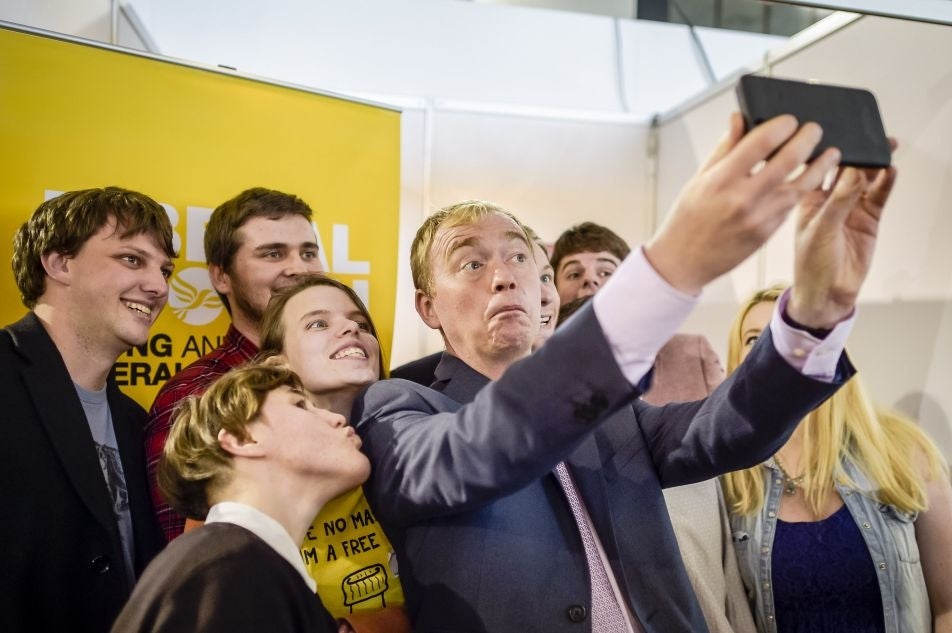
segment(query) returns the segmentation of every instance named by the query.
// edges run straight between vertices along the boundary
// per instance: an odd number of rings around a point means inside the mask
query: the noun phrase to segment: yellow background
[[[399,193],[399,112],[98,47],[0,28],[0,261],[10,262],[14,231],[44,199],[45,190],[65,191],[114,185],[140,191],[178,210],[179,257],[176,271],[205,263],[186,260],[186,210],[189,206],[213,208],[247,187],[262,186],[300,195],[312,208],[328,262],[333,266],[332,225],[346,224],[350,226],[349,260],[370,261],[370,276],[334,274],[343,280],[369,279],[370,308],[381,337],[381,349],[390,350],[395,299]],[[229,320],[224,311],[206,326],[186,326],[166,307],[152,331],[173,337],[171,357],[159,358],[134,351],[119,362],[150,362],[154,371],[163,360],[174,375],[176,363],[186,366],[198,355],[181,355],[190,334],[214,340],[225,333]],[[8,263],[0,274],[0,324],[11,323],[25,314]],[[161,384],[122,387],[147,409]]]

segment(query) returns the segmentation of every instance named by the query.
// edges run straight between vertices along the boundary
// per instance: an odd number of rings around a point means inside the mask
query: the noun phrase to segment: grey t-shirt
[[[127,488],[108,402],[106,388],[96,391],[90,391],[74,383],[78,395],[81,401],[93,439],[113,508],[123,549],[123,564],[131,584],[135,583],[133,533]]]

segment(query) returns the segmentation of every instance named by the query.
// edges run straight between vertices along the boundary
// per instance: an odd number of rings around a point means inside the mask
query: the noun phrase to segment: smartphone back
[[[817,84],[752,75],[744,75],[739,79],[736,88],[739,104],[748,130],[780,114],[793,114],[801,124],[811,121],[818,123],[823,128],[823,138],[810,159],[814,158],[828,147],[837,147],[842,153],[841,164],[862,167],[887,167],[891,160],[891,151],[875,97],[868,90],[823,84]]]

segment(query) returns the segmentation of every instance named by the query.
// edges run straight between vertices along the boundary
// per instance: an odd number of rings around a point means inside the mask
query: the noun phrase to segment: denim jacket
[[[877,572],[882,602],[886,633],[927,633],[932,631],[932,617],[914,530],[915,513],[909,514],[877,501],[865,475],[849,463],[844,461],[844,470],[856,484],[856,488],[835,484],[837,489],[864,538]],[[766,501],[760,512],[746,516],[731,515],[732,536],[742,576],[758,628],[763,633],[777,633],[771,578],[772,550],[783,486],[783,476],[772,459],[765,464]]]

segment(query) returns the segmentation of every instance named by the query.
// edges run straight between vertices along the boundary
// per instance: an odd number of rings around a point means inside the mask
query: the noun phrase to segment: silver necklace
[[[796,490],[802,486],[804,480],[805,474],[801,474],[795,477],[792,477],[785,468],[778,454],[774,454],[774,460],[784,477],[784,493],[791,496],[796,494]]]

